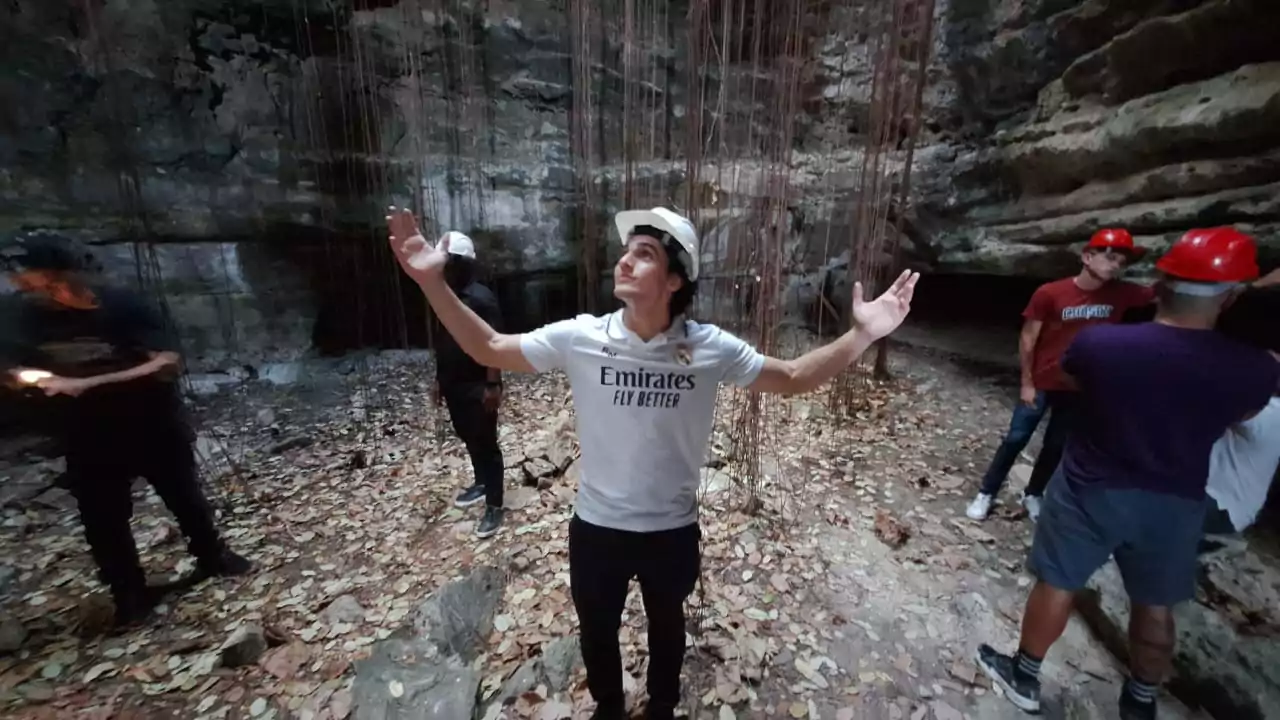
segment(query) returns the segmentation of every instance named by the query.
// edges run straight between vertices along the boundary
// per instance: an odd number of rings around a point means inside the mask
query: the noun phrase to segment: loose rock
[[[223,647],[220,654],[223,666],[233,668],[257,663],[267,648],[268,644],[263,630],[260,626],[251,624],[240,627],[231,637]]]

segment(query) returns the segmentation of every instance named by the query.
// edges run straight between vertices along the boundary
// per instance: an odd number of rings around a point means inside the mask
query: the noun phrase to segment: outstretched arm
[[[900,325],[910,311],[910,304],[919,274],[905,270],[887,291],[873,302],[862,302],[862,283],[855,283],[851,315],[854,327],[835,341],[792,360],[783,360],[767,357],[758,377],[748,388],[753,391],[784,394],[795,394],[811,391],[829,380],[849,365],[877,340],[888,335]]]
[[[748,389],[759,392],[785,394],[796,394],[808,392],[815,389],[832,378],[851,364],[869,347],[873,344],[875,340],[855,329],[848,331],[838,339],[792,360],[784,360],[772,357],[766,357],[758,378]]]
[[[144,363],[119,371],[81,378],[73,378],[54,376],[38,379],[33,383],[48,395],[65,394],[75,396],[93,388],[136,380],[150,376],[163,375],[165,380],[177,375],[180,368],[180,356],[175,352],[169,351],[149,352],[149,359]]]
[[[405,273],[417,283],[442,324],[465,353],[481,365],[498,370],[533,372],[533,368],[521,352],[519,336],[499,333],[473,311],[465,306],[444,280],[443,270],[447,261],[448,241],[446,237],[434,246],[422,236],[412,213],[407,210],[398,210],[393,207],[387,219],[389,226],[391,247]]]

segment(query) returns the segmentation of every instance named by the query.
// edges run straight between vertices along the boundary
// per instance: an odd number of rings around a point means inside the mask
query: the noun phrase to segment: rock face
[[[1170,689],[1190,704],[1205,708],[1213,717],[1258,720],[1273,716],[1280,685],[1275,672],[1280,663],[1274,635],[1279,626],[1275,611],[1278,591],[1277,574],[1265,559],[1251,553],[1234,551],[1202,558],[1198,598],[1175,608],[1177,635],[1174,676],[1168,683]],[[1097,633],[1122,657],[1127,653],[1128,599],[1116,564],[1110,563],[1089,582],[1089,599],[1081,609]]]
[[[721,208],[757,204],[780,166],[791,184],[786,235],[798,310],[812,305],[824,281],[811,275],[849,247],[856,184],[868,122],[872,71],[862,7],[818,5],[802,24],[809,58],[800,76],[789,166],[750,140],[768,114],[781,85],[752,66],[749,42],[728,41],[724,65],[702,58],[708,81],[701,98],[689,91],[688,2],[675,0],[637,25],[635,52],[625,52],[621,1],[592,4],[593,41],[584,67],[592,105],[590,166],[576,169],[570,150],[576,114],[573,26],[566,4],[511,0],[485,3],[331,2],[320,0],[132,0],[82,4],[11,0],[0,11],[0,234],[24,227],[61,227],[102,245],[109,270],[162,293],[182,334],[191,366],[203,370],[298,357],[309,350],[402,344],[421,323],[419,302],[396,286],[394,265],[383,247],[382,215],[388,202],[413,206],[431,218],[430,228],[469,231],[495,275],[519,279],[506,295],[520,326],[572,310],[573,273],[534,282],[528,274],[572,267],[584,248],[580,227],[606,237],[606,212],[623,204],[696,203],[708,228],[707,266],[715,271],[766,227]],[[1263,239],[1269,262],[1280,261],[1276,188],[1280,180],[1280,5],[1270,0],[937,0],[934,45],[904,239],[909,259],[921,267],[944,271],[1052,276],[1073,270],[1078,246],[1100,225],[1125,224],[1148,246],[1160,249],[1188,225],[1238,223]],[[730,130],[700,145],[703,168],[695,185],[686,175],[691,121],[736,117]],[[641,125],[635,167],[623,167],[623,135]],[[595,197],[588,209],[580,198],[579,175],[590,178]],[[749,303],[752,287],[737,282],[733,303]],[[729,162],[722,147],[755,148]],[[764,34],[765,66],[776,50]]]
[[[506,578],[497,570],[486,566],[444,587],[420,606],[413,620],[393,636],[374,645],[369,657],[357,663],[353,695],[353,717],[357,720],[465,720],[473,717],[482,675],[470,665],[479,653],[492,629],[494,612],[501,600]]]
[[[1141,243],[1160,251],[1188,227],[1230,223],[1252,231],[1263,243],[1267,262],[1280,262],[1275,192],[1280,173],[1276,124],[1280,108],[1280,52],[1262,37],[1280,20],[1280,6],[1262,1],[1021,3],[1024,11],[1006,23],[1005,48],[1013,37],[1040,42],[1044,58],[1034,84],[1020,89],[1020,111],[984,118],[992,133],[981,141],[956,148],[934,145],[924,153],[916,246],[939,269],[1041,275],[1050,275],[1071,267],[1080,243],[1098,228],[1115,224],[1130,228]],[[998,77],[1022,70],[985,64]],[[980,50],[968,58],[983,65]]]

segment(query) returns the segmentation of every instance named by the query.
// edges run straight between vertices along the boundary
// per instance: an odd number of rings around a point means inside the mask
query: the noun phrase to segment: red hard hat
[[[1106,228],[1096,232],[1087,244],[1085,249],[1109,249],[1125,253],[1133,257],[1139,257],[1146,253],[1145,248],[1135,246],[1131,235],[1126,229]]]
[[[1192,229],[1182,236],[1156,264],[1157,270],[1179,279],[1214,283],[1231,282],[1236,283],[1254,281],[1259,275],[1256,242],[1250,237],[1230,226],[1205,229]]]

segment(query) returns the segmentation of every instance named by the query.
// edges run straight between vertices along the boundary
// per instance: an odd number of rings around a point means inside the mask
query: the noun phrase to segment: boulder
[[[479,672],[460,663],[456,657],[438,657],[438,645],[426,638],[392,637],[375,644],[369,657],[355,664],[356,675],[352,690],[354,720],[468,720],[473,717],[481,676]]]
[[[562,637],[543,646],[541,654],[525,662],[504,683],[492,704],[502,706],[509,704],[522,694],[543,685],[552,696],[568,689],[573,674],[583,663],[577,637]]]
[[[479,654],[493,627],[493,618],[505,586],[505,577],[497,568],[483,567],[447,585],[418,606],[411,621],[390,637],[374,644],[369,657],[356,663],[353,690],[353,717],[357,720],[467,720],[474,717],[481,674],[469,665]]]
[[[455,655],[468,662],[475,658],[493,629],[493,619],[501,599],[507,577],[495,567],[482,567],[461,579],[448,584],[418,607],[412,618],[412,625],[415,635],[433,642],[441,655]]]

